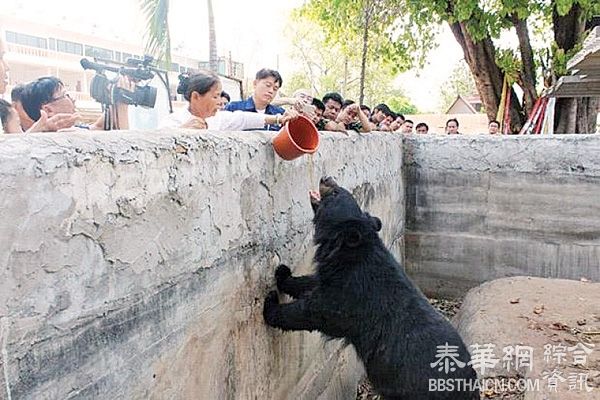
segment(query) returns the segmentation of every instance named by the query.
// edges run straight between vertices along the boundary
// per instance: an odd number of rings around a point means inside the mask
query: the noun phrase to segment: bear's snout
[[[325,176],[320,179],[319,187],[319,191],[321,198],[329,194],[333,191],[334,188],[338,186],[334,179],[333,178],[329,176]]]

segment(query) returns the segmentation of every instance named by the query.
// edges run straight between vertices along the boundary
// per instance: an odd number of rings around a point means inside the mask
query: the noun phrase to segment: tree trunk
[[[348,88],[348,78],[349,70],[348,65],[349,61],[347,56],[345,56],[344,59],[344,73],[342,89],[342,93],[341,93],[344,98],[347,96]]]
[[[359,95],[359,104],[363,104],[364,100],[365,77],[366,73],[366,66],[368,51],[368,37],[372,5],[370,0],[367,0],[364,11],[364,23],[363,42],[363,46],[361,60],[360,84]]]
[[[216,73],[218,72],[218,61],[216,39],[216,35],[214,17],[212,4],[212,0],[207,0],[208,13],[209,33],[209,66],[210,70]]]
[[[465,59],[474,78],[477,89],[489,120],[496,119],[503,87],[504,74],[497,65],[495,59],[495,48],[492,40],[488,37],[476,42],[468,32],[465,21],[461,22],[454,22],[449,25],[457,41],[461,45]],[[513,89],[510,90],[511,100],[511,107],[510,111],[511,119],[511,131],[518,132],[525,120],[520,104]]]
[[[576,126],[576,132],[583,134],[591,134],[596,132],[596,125],[598,114],[600,110],[600,97],[588,97],[584,98],[578,99],[577,108],[578,112]]]
[[[575,3],[567,14],[563,16],[558,15],[556,8],[554,8],[552,18],[553,18],[554,38],[559,48],[563,49],[566,51],[570,50],[576,45],[578,40],[583,33],[585,28],[585,20],[583,20],[582,11],[579,5]]]
[[[522,66],[520,76],[520,85],[522,88],[524,93],[523,98],[523,108],[527,116],[529,116],[537,99],[535,67],[533,52],[530,42],[527,24],[527,19],[519,19],[517,15],[513,13],[512,18],[513,24],[515,28],[519,42]]]
[[[583,98],[561,98],[557,99],[555,112],[555,133],[591,133],[595,132],[596,120],[600,99],[596,98],[585,97]],[[583,17],[581,8],[578,4],[574,4],[567,15],[561,16],[553,9],[553,18],[554,38],[559,48],[564,50],[566,53],[574,48],[585,31],[585,26],[586,22]]]
[[[580,134],[595,133],[597,116],[600,105],[600,98],[594,97],[584,97],[582,98],[561,98],[557,99],[555,114],[555,133],[571,134],[576,133]]]

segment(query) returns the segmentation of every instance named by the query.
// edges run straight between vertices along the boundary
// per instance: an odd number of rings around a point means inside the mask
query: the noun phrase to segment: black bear
[[[317,247],[315,255],[316,273],[310,276],[292,277],[290,269],[283,264],[278,267],[275,275],[279,291],[290,295],[296,300],[287,304],[279,304],[277,291],[271,291],[266,297],[263,313],[266,324],[285,330],[318,330],[330,338],[340,338],[353,346],[364,364],[368,377],[376,391],[388,399],[420,400],[425,399],[479,399],[476,373],[469,364],[470,356],[460,336],[448,321],[434,309],[420,291],[409,279],[379,237],[378,232],[381,228],[381,220],[362,211],[352,194],[340,186],[331,178],[321,178],[318,193],[311,193],[311,202],[314,212],[314,241]]]

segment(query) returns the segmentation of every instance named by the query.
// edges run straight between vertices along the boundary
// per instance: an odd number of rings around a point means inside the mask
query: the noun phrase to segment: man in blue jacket
[[[257,72],[255,80],[253,81],[254,91],[251,97],[245,100],[231,102],[224,109],[228,111],[240,111],[253,112],[271,115],[282,116],[285,110],[283,108],[271,104],[282,84],[282,80],[281,76],[277,71],[269,69],[262,69]],[[280,123],[265,125],[265,129],[277,131],[281,128]],[[277,123],[280,118],[277,118]]]

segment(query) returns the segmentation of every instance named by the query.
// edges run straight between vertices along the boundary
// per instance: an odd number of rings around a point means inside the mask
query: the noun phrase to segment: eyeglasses
[[[52,98],[48,103],[48,104],[59,101],[66,98],[74,102],[74,100],[68,92],[65,92],[63,95],[55,98]]]

